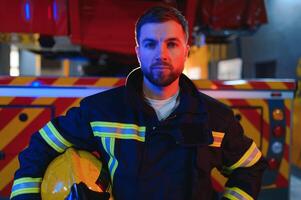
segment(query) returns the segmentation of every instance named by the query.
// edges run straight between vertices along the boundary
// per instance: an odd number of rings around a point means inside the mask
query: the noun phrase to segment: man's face
[[[136,48],[137,55],[141,68],[146,79],[154,85],[162,87],[170,85],[173,82],[178,79],[183,70],[185,61],[188,53],[189,47],[186,42],[186,37],[181,25],[174,21],[170,20],[170,21],[159,23],[147,23],[142,26],[140,32],[139,44]]]

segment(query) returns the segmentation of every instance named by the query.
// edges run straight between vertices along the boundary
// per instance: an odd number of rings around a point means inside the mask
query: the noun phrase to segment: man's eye
[[[173,48],[177,47],[177,43],[173,42],[170,42],[167,44],[168,48]]]
[[[155,43],[145,43],[144,46],[146,48],[155,48]]]

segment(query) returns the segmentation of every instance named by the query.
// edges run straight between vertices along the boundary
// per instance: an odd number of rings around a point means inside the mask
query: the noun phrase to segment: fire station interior
[[[26,103],[12,104],[14,97],[18,102],[23,100],[16,89],[25,88],[65,87],[73,89],[72,78],[83,81],[101,78],[108,80],[112,78],[123,80],[131,70],[139,66],[135,53],[134,25],[137,18],[149,7],[164,4],[176,7],[183,13],[189,22],[190,52],[183,72],[191,79],[200,85],[200,90],[208,91],[233,108],[236,118],[240,120],[246,132],[257,142],[267,158],[269,168],[264,178],[262,189],[259,199],[300,199],[301,193],[301,89],[301,22],[301,0],[295,0],[233,0],[229,1],[213,0],[108,0],[22,0],[18,1],[0,0],[0,200],[8,199],[16,166],[15,162],[17,154],[24,148],[18,148],[18,135],[27,130],[26,120],[30,119],[31,110],[37,105],[27,105]],[[240,99],[233,100],[219,91],[237,90],[243,95]],[[243,97],[245,91],[257,95],[256,91],[268,93],[269,97],[252,97],[248,99]],[[61,85],[43,85],[44,78],[69,82]],[[49,119],[59,113],[51,104],[39,108],[49,110]],[[216,174],[217,183],[223,183],[225,179]],[[253,119],[256,112],[260,119]],[[203,88],[202,83],[210,84]],[[109,87],[114,87],[114,84],[108,83]],[[238,104],[241,99],[244,104]]]

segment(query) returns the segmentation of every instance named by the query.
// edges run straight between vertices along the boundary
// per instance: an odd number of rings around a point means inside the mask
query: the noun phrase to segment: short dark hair
[[[188,31],[188,23],[184,16],[182,15],[180,11],[173,7],[169,6],[156,6],[149,9],[141,16],[139,18],[136,23],[135,30],[135,37],[137,45],[139,44],[139,41],[141,28],[144,24],[149,23],[159,23],[168,21],[172,20],[175,21],[180,24],[186,36],[186,40],[188,41],[189,34]]]

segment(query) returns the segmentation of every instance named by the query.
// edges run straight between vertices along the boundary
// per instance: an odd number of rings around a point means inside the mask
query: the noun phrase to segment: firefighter
[[[136,24],[136,51],[140,66],[128,75],[126,85],[84,98],[79,107],[70,109],[65,116],[61,116],[52,120],[32,136],[29,146],[19,155],[20,169],[16,172],[11,196],[12,200],[23,199],[40,199],[40,184],[46,168],[53,159],[70,147],[99,153],[108,169],[112,186],[112,197],[116,200],[167,200],[210,200],[216,197],[211,182],[211,169],[216,168],[223,174],[229,178],[222,199],[256,199],[260,190],[261,180],[266,163],[260,151],[251,139],[246,137],[240,124],[235,118],[231,109],[214,99],[198,91],[194,85],[182,72],[189,49],[188,43],[188,28],[187,21],[181,13],[173,7],[152,7],[140,17]]]

